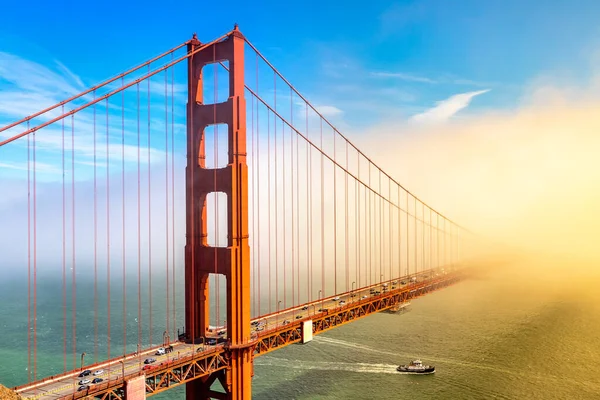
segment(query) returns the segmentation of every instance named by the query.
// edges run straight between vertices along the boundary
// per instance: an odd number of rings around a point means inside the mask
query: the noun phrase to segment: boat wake
[[[254,360],[255,365],[266,366],[289,369],[311,370],[334,371],[338,371],[358,373],[391,374],[401,374],[396,371],[397,365],[387,364],[355,363],[334,362],[314,361],[306,361],[286,359],[266,356]]]

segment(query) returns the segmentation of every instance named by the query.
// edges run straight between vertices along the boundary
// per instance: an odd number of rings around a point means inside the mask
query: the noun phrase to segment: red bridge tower
[[[253,351],[250,328],[250,250],[248,242],[248,169],[246,161],[246,108],[244,94],[244,38],[236,26],[226,39],[207,47],[188,58],[187,152],[186,185],[186,223],[187,235],[185,255],[185,327],[187,339],[199,343],[198,338],[205,336],[209,323],[209,273],[225,274],[227,291],[227,336],[230,343],[228,354],[231,366],[226,370],[221,370],[204,379],[199,379],[187,384],[187,400],[206,399],[213,397],[239,400],[251,398],[251,378],[253,374]],[[206,197],[213,192],[221,192],[227,195],[227,247],[212,247],[207,244],[207,228]],[[203,69],[206,65],[227,60],[229,64],[229,96],[226,102],[214,104],[204,104],[203,88]],[[205,163],[205,128],[216,124],[227,124],[228,136],[228,165],[222,168],[207,169]],[[209,389],[216,379],[220,381],[227,394],[217,393]],[[195,38],[188,46],[188,52],[193,52],[201,43]]]

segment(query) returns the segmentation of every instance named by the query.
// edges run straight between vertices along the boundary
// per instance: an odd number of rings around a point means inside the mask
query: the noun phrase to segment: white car
[[[104,370],[101,369],[96,371],[92,374],[96,376],[99,375],[100,375],[104,373]]]
[[[165,349],[162,347],[161,347],[156,351],[155,355],[164,355],[165,353]]]
[[[80,381],[79,380],[79,385],[85,385],[90,383],[91,381],[88,379],[84,379]]]
[[[360,298],[363,299],[365,299],[369,296],[365,295],[364,295]]]
[[[340,298],[341,297],[337,296],[331,300],[336,301],[340,300]]]

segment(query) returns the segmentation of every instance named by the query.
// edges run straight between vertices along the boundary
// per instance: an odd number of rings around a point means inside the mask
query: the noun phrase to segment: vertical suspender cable
[[[63,302],[63,364],[64,372],[67,372],[67,310],[66,287],[66,185],[65,178],[66,180],[65,159],[65,119],[63,118],[61,122],[62,130],[62,153],[61,151],[62,159],[62,280]],[[64,104],[61,108],[62,115],[64,113]]]
[[[432,210],[433,209],[429,208],[430,213],[429,220],[429,269],[433,269],[433,255],[432,236],[433,225],[432,220]]]
[[[165,252],[166,292],[166,332],[170,333],[170,273],[169,268],[170,258],[169,249],[170,245],[169,240],[169,162],[169,154],[168,147],[169,149],[168,132],[168,70],[166,68],[164,78],[165,111],[165,244],[166,248]]]
[[[267,192],[268,194],[267,204],[268,222],[268,268],[269,272],[268,285],[269,298],[268,303],[268,313],[270,314],[272,310],[272,267],[271,260],[272,256],[271,245],[271,196],[271,150],[270,127],[270,111],[267,107],[267,139],[268,143],[267,154],[268,159],[267,164],[267,174],[268,180],[267,184],[268,188]]]
[[[256,199],[257,189],[255,183],[256,167],[255,136],[255,125],[254,110],[255,97],[251,93],[251,148],[250,152],[251,158],[252,180],[251,186],[252,194],[251,200],[252,202],[252,209],[251,213],[252,221],[252,234],[251,239],[252,247],[256,250],[257,248],[255,244],[256,238],[256,205],[257,207]],[[256,257],[257,253],[255,250],[252,254],[252,295],[251,308],[253,309],[252,316],[257,316],[261,314],[257,310],[256,304],[257,300],[257,291],[256,291],[258,279]]]
[[[294,202],[294,147],[293,145],[294,133],[292,129],[290,129],[290,174],[291,182],[290,180],[291,188],[291,257],[291,272],[292,276],[291,280],[292,286],[292,306],[296,304],[295,297],[295,277],[294,273],[295,271],[294,267],[295,261],[295,239]],[[290,116],[291,124],[293,127],[293,93],[290,87]],[[285,205],[284,208],[285,211]]]
[[[336,164],[332,162],[333,176],[333,196],[334,194],[333,203],[333,234],[334,242],[333,246],[334,260],[334,294],[338,295],[337,284],[337,178],[337,171]],[[333,160],[336,160],[337,156],[336,151],[336,133],[333,129]]]
[[[297,244],[296,251],[297,261],[296,265],[297,273],[297,304],[301,304],[300,295],[300,241],[300,207],[299,203],[300,193],[300,186],[299,179],[300,181],[299,155],[299,146],[300,140],[299,135],[295,134],[296,142],[296,226],[297,232],[296,236]]]
[[[365,285],[371,285],[370,266],[370,251],[369,253],[370,245],[370,198],[367,197],[369,192],[367,185],[363,185],[364,191],[364,205],[365,215],[364,222],[365,220],[364,227],[365,233],[364,237],[365,245]],[[370,183],[370,167],[368,173],[369,171],[368,183]]]
[[[98,363],[98,306],[97,283],[97,251],[98,229],[97,206],[97,143],[96,120],[97,107],[95,103],[93,110],[93,137],[94,145],[93,143],[94,173],[93,171],[94,179],[94,198],[93,202],[94,226],[94,363]],[[94,100],[96,96],[96,91],[92,91]]]
[[[349,173],[345,172],[344,176],[345,178],[345,196],[344,194],[345,202],[345,261],[346,291],[348,291],[350,281],[349,260],[349,242],[348,221],[349,217],[348,192],[348,174]],[[345,144],[346,166],[346,170],[348,172],[349,164],[348,147],[348,143],[346,140]]]
[[[325,260],[324,251],[325,253],[324,236],[325,232],[324,225],[325,225],[324,218],[324,157],[322,151],[320,156],[321,162],[320,170],[321,180],[321,186],[320,191],[321,203],[320,207],[321,215],[321,284],[322,296],[325,297],[326,296],[325,285]],[[323,119],[320,117],[320,149],[323,150],[323,138],[322,123]]]
[[[121,129],[122,136],[121,140],[122,172],[122,246],[122,276],[123,316],[123,356],[127,353],[126,349],[127,335],[127,321],[126,298],[126,258],[125,225],[125,131],[124,124],[125,126],[124,115],[125,110],[124,97],[125,91],[122,91],[121,119],[122,124]],[[122,85],[124,81],[122,77]]]
[[[32,377],[31,358],[31,159],[31,135],[27,135],[27,183],[28,231],[28,277],[27,301],[28,305],[27,333],[28,351],[28,365],[27,369],[28,373],[28,382],[31,382]],[[64,350],[65,369],[66,371],[66,347]],[[66,326],[65,324],[64,339],[66,344]],[[29,131],[29,121],[27,121],[27,128]],[[63,274],[63,293],[64,291],[64,276]],[[64,263],[64,252],[63,254],[63,265]],[[63,309],[67,309],[66,308],[63,303]],[[63,221],[64,219],[64,211],[63,213]],[[63,147],[63,153],[64,151],[64,145]]]
[[[287,302],[287,279],[286,275],[287,266],[286,247],[287,243],[286,236],[286,219],[287,215],[286,210],[286,171],[285,164],[286,166],[285,149],[285,126],[282,120],[282,128],[281,132],[282,138],[281,144],[282,150],[282,212],[283,218],[282,227],[283,235],[282,233],[283,245],[283,261],[282,265],[283,271],[283,308],[286,309],[287,307],[286,300]]]
[[[286,219],[287,215],[286,210],[286,171],[285,164],[286,166],[285,151],[285,125],[282,120],[282,129],[281,133],[282,137],[281,145],[282,149],[282,212],[283,218],[282,227],[283,235],[282,233],[283,243],[283,261],[282,265],[283,271],[283,308],[286,309],[287,307],[286,301],[287,299],[287,292],[286,294],[287,284],[286,274],[287,266],[286,248],[287,243],[286,236]]]
[[[313,291],[313,275],[312,252],[312,220],[313,216],[312,211],[312,188],[313,184],[312,179],[312,172],[313,168],[312,163],[312,151],[311,147],[307,142],[306,153],[308,168],[306,175],[306,181],[307,189],[306,193],[307,215],[306,221],[307,233],[307,256],[308,266],[307,271],[309,271],[307,275],[307,286],[308,290],[307,295],[307,301],[312,301]],[[308,105],[305,101],[306,136],[307,138],[309,137],[308,114]]]
[[[72,164],[71,168],[72,188],[72,251],[72,331],[73,365],[76,365],[76,354],[77,350],[76,345],[76,243],[75,236],[76,238],[75,225],[75,210],[76,206],[75,201],[75,157],[74,134],[74,114],[72,114],[71,127]]]
[[[361,250],[360,252],[361,244],[360,238],[361,232],[361,224],[360,226],[361,219],[360,196],[360,185],[359,181],[360,177],[360,154],[361,153],[357,152],[357,179],[355,179],[356,195],[356,214],[355,218],[356,232],[355,242],[357,263],[356,262],[357,272],[357,283],[358,287],[363,287],[361,279],[361,274],[362,270],[361,263]]]
[[[153,320],[152,303],[152,220],[151,216],[152,212],[151,191],[151,125],[151,116],[150,101],[151,97],[150,84],[150,78],[147,78],[147,140],[148,144],[147,151],[148,177],[148,297],[149,301],[148,305],[149,309],[149,344],[151,347],[153,343],[152,339],[153,329],[152,325]],[[148,65],[148,71],[150,71],[150,65]]]
[[[171,222],[172,263],[171,267],[172,271],[172,327],[173,334],[176,330],[177,319],[176,300],[176,254],[175,249],[177,249],[175,235],[175,167],[174,158],[175,154],[174,149],[175,149],[174,140],[174,69],[172,66],[171,71],[171,218],[172,224]],[[175,54],[171,53],[171,61],[172,63]]]
[[[409,194],[405,189],[406,201],[406,275],[408,278],[410,274],[409,261],[409,251],[410,243],[409,245],[410,240],[409,227]]]
[[[107,260],[106,264],[107,268],[107,358],[111,359],[111,327],[110,323],[111,313],[110,290],[110,211],[110,174],[109,163],[110,159],[109,142],[109,101],[106,97],[106,173],[106,224],[107,228],[106,233],[106,248]]]
[[[357,177],[355,180],[355,241],[356,267],[356,281],[357,287],[362,287],[361,283],[361,279],[360,246],[360,220],[361,216],[360,203],[360,186],[359,182],[360,176],[360,155],[357,151]]]
[[[373,281],[373,270],[371,261],[373,257],[372,247],[373,233],[373,227],[371,217],[371,191],[367,190],[371,188],[371,161],[369,161],[369,179],[368,188],[365,187],[365,196],[368,191],[369,199],[369,206],[368,204],[369,212],[369,222],[367,223],[369,235],[368,244],[369,242],[369,279],[368,283],[369,287]]]
[[[138,305],[137,314],[137,345],[138,357],[142,357],[139,353],[142,342],[142,334],[141,325],[142,321],[141,304],[141,179],[140,156],[140,149],[141,145],[140,140],[140,89],[139,84],[136,84],[137,104],[137,251],[138,264],[137,267],[138,276],[137,289],[138,293],[137,294]]]
[[[401,267],[401,241],[402,237],[401,232],[401,211],[402,211],[400,203],[401,201],[401,192],[399,184],[397,187],[398,189],[398,239],[397,243],[398,247],[398,276],[399,280],[402,276]]]
[[[384,227],[383,218],[383,195],[381,177],[381,171],[379,168],[379,181],[378,190],[380,195],[379,200],[379,242],[379,272],[380,284],[384,275],[382,274],[383,264],[383,256],[384,248],[383,241],[384,243],[383,234],[383,225]]]
[[[422,230],[421,228],[422,234],[422,240],[421,247],[422,253],[421,268],[423,272],[425,269],[425,207],[424,203],[421,202],[422,206]]]
[[[276,73],[273,74],[274,90],[274,110],[273,114],[274,140],[274,181],[275,204],[275,288],[277,305],[279,305],[279,272],[278,245],[279,241],[278,228],[279,223],[278,218],[279,217],[278,210],[278,168],[277,155],[278,151],[277,144],[277,100],[276,77]]]
[[[258,223],[257,232],[256,247],[254,250],[257,254],[257,268],[258,272],[257,276],[258,282],[258,316],[262,315],[261,300],[261,281],[260,277],[262,276],[261,271],[261,266],[260,257],[261,253],[260,240],[260,231],[261,233],[260,225],[261,221],[260,214],[261,205],[260,198],[260,157],[259,112],[259,103],[257,100],[256,105],[256,129],[257,127],[256,141],[257,149],[256,154],[257,176],[257,185],[256,189],[257,195],[257,225]],[[256,93],[259,93],[259,83],[258,54],[256,54],[255,62],[256,64]]]
[[[436,213],[436,240],[437,254],[436,259],[438,268],[441,267],[439,250],[440,252],[440,233],[439,222],[439,218],[440,214]]]
[[[33,305],[33,355],[33,380],[37,380],[37,191],[36,168],[36,131],[33,134],[33,293],[34,300]]]
[[[389,255],[388,263],[389,265],[389,274],[388,279],[394,278],[392,271],[392,238],[393,234],[392,229],[392,209],[391,186],[391,181],[392,180],[388,179],[388,220],[387,218],[388,224],[388,229],[389,233],[387,243],[388,243]]]
[[[414,211],[413,209],[414,215],[414,250],[415,274],[418,274],[418,240],[417,219],[417,200],[415,196],[413,196],[414,202]]]

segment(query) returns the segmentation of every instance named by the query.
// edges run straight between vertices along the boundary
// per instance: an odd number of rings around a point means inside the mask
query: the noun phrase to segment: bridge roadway
[[[138,355],[134,354],[91,365],[56,376],[14,388],[22,397],[30,399],[45,399],[78,398],[97,393],[96,389],[123,386],[123,376],[127,379],[146,373],[147,375],[164,365],[176,364],[180,361],[204,356],[217,355],[223,352],[224,342],[214,345],[182,343],[178,341],[171,343],[173,351],[164,355],[155,355],[158,346],[141,351]],[[255,339],[265,336],[286,326],[292,326],[295,322],[313,319],[335,310],[354,307],[359,304],[366,304],[377,298],[389,297],[391,294],[412,292],[411,287],[420,288],[429,281],[436,280],[435,272],[426,271],[415,275],[417,282],[412,282],[406,277],[386,281],[335,296],[328,297],[253,319],[252,332]],[[78,391],[82,379],[91,379],[102,378],[103,382],[94,385],[89,383],[87,389]],[[83,378],[77,377],[82,370],[91,370],[92,374]],[[157,361],[148,365],[143,361],[152,357]],[[207,333],[207,338],[218,337],[217,332]],[[122,393],[117,389],[112,392],[121,398]],[[97,376],[92,373],[100,370],[105,371]],[[372,289],[381,293],[371,293]],[[271,349],[256,354],[263,354]],[[183,374],[182,368],[179,374]]]

